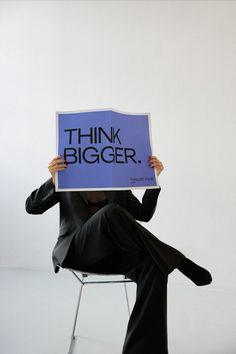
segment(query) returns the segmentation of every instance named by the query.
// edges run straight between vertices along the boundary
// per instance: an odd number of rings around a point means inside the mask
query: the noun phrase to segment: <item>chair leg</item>
[[[73,353],[75,338],[75,332],[76,326],[78,315],[79,308],[82,294],[83,286],[83,277],[82,279],[82,284],[80,286],[78,299],[76,309],[74,321],[72,333],[71,338],[69,350],[68,354],[72,354]]]
[[[131,312],[130,311],[129,299],[128,296],[127,285],[125,281],[124,286],[124,287],[126,299],[128,311],[129,317],[130,315]]]

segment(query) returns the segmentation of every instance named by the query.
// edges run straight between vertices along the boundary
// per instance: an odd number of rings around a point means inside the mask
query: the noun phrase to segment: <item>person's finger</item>
[[[159,161],[154,161],[153,164],[157,166],[162,166],[162,163]]]
[[[153,156],[149,158],[149,162],[158,161],[160,161],[157,157]]]
[[[51,162],[52,162],[58,159],[62,159],[62,156],[60,155],[58,155],[54,157]]]
[[[58,155],[52,159],[49,164],[53,163],[57,161],[61,160],[65,161],[61,155]]]
[[[58,167],[56,170],[56,172],[62,170],[63,170],[68,166],[63,166],[65,167]]]
[[[49,162],[49,166],[53,166],[65,164],[65,160],[63,159],[59,159],[55,161],[52,161],[50,164]]]
[[[50,166],[49,169],[51,172],[58,171],[56,170],[63,169],[64,169],[68,166],[65,164],[59,164],[61,165]]]
[[[61,165],[57,166],[52,166],[48,167],[49,172],[52,174],[53,174],[59,170],[63,170],[67,168],[67,165]]]
[[[66,160],[61,157],[58,157],[56,158],[51,161],[51,163],[55,163],[60,161],[64,161]]]
[[[157,160],[152,160],[151,163],[157,164],[161,165],[163,163],[161,161]]]
[[[155,162],[149,165],[153,168],[155,168],[161,170],[165,169],[164,168],[163,164],[158,162]]]
[[[154,164],[156,165],[160,164],[161,165],[162,164],[161,161],[154,159],[152,160],[151,161],[150,159],[149,164]]]

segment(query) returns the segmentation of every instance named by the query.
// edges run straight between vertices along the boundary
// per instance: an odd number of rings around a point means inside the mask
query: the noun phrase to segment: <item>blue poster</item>
[[[140,188],[156,188],[158,184],[156,173],[148,164],[148,157],[152,155],[150,139],[149,114],[133,114],[121,112],[111,109],[70,112],[57,112],[57,154],[62,156],[66,160],[68,165],[66,169],[57,173],[56,186],[56,191],[103,190],[110,190]]]

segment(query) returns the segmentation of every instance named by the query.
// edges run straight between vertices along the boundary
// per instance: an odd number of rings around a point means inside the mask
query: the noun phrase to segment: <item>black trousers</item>
[[[167,285],[168,275],[172,270],[178,266],[185,256],[180,252],[174,248],[162,242],[136,221],[127,211],[116,204],[109,204],[101,209],[88,220],[74,238],[63,266],[68,266],[75,269],[108,274],[123,274],[134,281],[137,285],[136,301],[130,317],[128,325],[122,353],[126,354],[168,354],[167,329]],[[106,252],[99,252],[102,248]]]

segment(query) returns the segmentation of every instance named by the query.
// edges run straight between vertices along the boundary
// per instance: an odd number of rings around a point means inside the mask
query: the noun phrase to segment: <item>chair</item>
[[[132,282],[132,280],[124,278],[123,280],[102,280],[90,281],[86,279],[91,275],[101,276],[118,275],[116,274],[101,274],[93,273],[82,271],[75,270],[68,268],[63,268],[69,270],[80,283],[80,287],[79,292],[77,303],[74,320],[72,332],[68,354],[73,354],[74,347],[76,336],[75,337],[75,332],[78,316],[83,287],[86,285],[91,284],[104,284],[119,283],[123,283],[124,285],[125,295],[127,306],[129,316],[130,314],[130,308],[128,295],[127,288],[127,284],[125,283]]]

